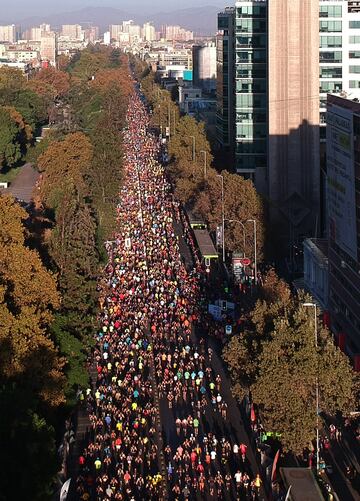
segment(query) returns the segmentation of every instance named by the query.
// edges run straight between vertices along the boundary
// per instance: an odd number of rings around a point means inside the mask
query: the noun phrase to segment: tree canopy
[[[302,305],[309,299],[303,292],[293,297],[284,282],[276,277],[274,271],[270,270],[265,279],[263,298],[258,300],[250,318],[250,323],[240,335],[234,336],[224,350],[223,356],[229,367],[233,384],[233,392],[241,400],[245,394],[250,393],[261,414],[261,418],[266,430],[281,434],[281,441],[284,449],[299,454],[315,439],[316,419],[316,385],[318,381],[320,398],[320,409],[322,413],[334,414],[338,411],[345,414],[352,410],[356,401],[357,379],[346,356],[334,345],[329,333],[322,325],[320,316],[317,320],[318,334],[316,344],[313,312]]]

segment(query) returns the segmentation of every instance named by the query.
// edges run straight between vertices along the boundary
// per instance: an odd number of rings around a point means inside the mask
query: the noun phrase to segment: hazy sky
[[[224,0],[153,0],[56,0],[0,0],[0,20],[9,20],[14,19],[14,21],[35,15],[44,15],[68,11],[72,11],[86,7],[92,6],[97,7],[114,7],[131,13],[141,9],[143,13],[158,11],[169,11],[182,8],[193,7],[208,5],[222,6]]]

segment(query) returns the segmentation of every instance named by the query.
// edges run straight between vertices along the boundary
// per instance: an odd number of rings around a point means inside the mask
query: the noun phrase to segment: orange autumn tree
[[[59,307],[60,300],[56,287],[55,277],[45,269],[37,252],[25,246],[23,220],[27,219],[27,213],[9,196],[0,196],[0,361],[0,382],[19,381],[46,403],[55,407],[64,401],[64,378],[62,370],[64,363],[47,333],[55,309]]]

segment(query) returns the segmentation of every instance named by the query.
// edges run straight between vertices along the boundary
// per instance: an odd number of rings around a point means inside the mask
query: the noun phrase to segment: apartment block
[[[16,28],[14,24],[10,25],[0,26],[0,42],[6,42],[15,43],[16,41]]]

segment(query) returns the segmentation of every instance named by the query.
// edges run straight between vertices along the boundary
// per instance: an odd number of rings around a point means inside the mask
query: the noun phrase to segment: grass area
[[[6,170],[0,169],[0,182],[9,182],[9,183],[13,182],[19,173],[21,168],[21,166],[12,168]]]

